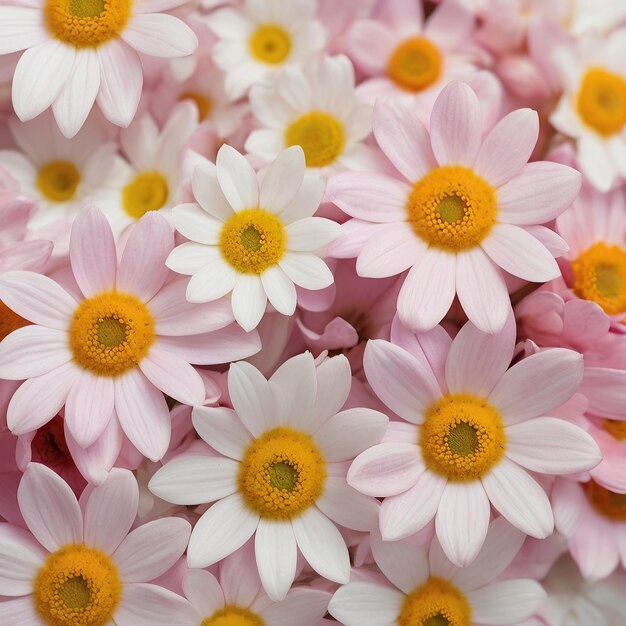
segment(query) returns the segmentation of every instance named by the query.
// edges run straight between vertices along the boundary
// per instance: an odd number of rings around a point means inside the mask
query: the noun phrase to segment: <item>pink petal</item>
[[[410,182],[416,182],[437,166],[436,160],[431,147],[429,134],[419,119],[401,102],[390,99],[379,99],[375,105],[373,128],[376,139],[382,150],[402,175]]]
[[[170,441],[171,431],[171,421],[169,411],[163,394],[151,384],[139,370],[135,369],[115,379],[115,406],[122,429],[133,445],[145,456],[154,461],[160,460],[166,452]]]
[[[379,74],[384,70],[388,58],[391,54],[396,43],[390,31],[382,24],[369,19],[355,23],[350,32],[349,42],[350,52],[354,57],[356,64],[369,74]]]
[[[475,25],[474,15],[462,4],[455,2],[442,2],[430,16],[426,23],[424,31],[425,36],[431,39],[440,46],[448,50],[456,47],[467,42]]]
[[[473,617],[476,621],[486,625],[505,626],[509,624],[517,624],[534,615],[545,603],[547,598],[546,593],[537,581],[521,579],[503,581],[487,587],[469,592],[466,597],[471,604]]]
[[[624,408],[626,404],[626,371],[619,369],[596,367],[586,367],[584,371],[584,378],[580,391],[586,395],[589,403],[589,411],[595,415],[619,420],[624,419]]]
[[[121,34],[122,39],[137,51],[148,55],[165,58],[183,57],[192,54],[198,46],[198,41],[194,32],[181,20],[172,15],[160,14],[141,14],[133,16]]]
[[[487,474],[481,480],[484,488],[493,506],[512,524],[528,535],[541,539],[545,538],[553,532],[554,523],[553,516],[549,500],[544,490],[529,476],[527,472],[506,457]]]
[[[354,530],[367,532],[374,530],[377,526],[378,520],[379,502],[375,499],[362,494],[346,484],[344,476],[329,476],[326,480],[324,491],[317,501],[316,506],[332,521],[344,527]]]
[[[117,290],[129,293],[146,302],[150,300],[160,290],[168,276],[169,271],[164,262],[174,246],[174,237],[171,227],[163,217],[156,212],[152,211],[145,214],[132,228],[119,265],[116,286]]]
[[[296,588],[291,590],[285,599],[279,603],[274,603],[263,609],[261,614],[265,623],[275,626],[292,626],[295,622],[300,626],[317,626],[323,623],[322,618],[326,613],[330,597],[329,593],[323,590],[311,588]]]
[[[84,210],[73,221],[70,243],[70,260],[74,277],[84,295],[88,298],[101,292],[115,289],[117,262],[115,241],[108,221],[101,211],[95,208]]]
[[[92,489],[84,506],[84,541],[86,545],[100,549],[107,554],[111,554],[116,550],[131,528],[137,516],[139,493],[136,480],[130,471],[116,468],[111,471],[106,481]]]
[[[45,550],[37,543],[29,532],[22,528],[6,523],[0,523],[0,592],[4,596],[12,596],[31,595],[33,586],[33,581],[47,556]],[[6,603],[2,601],[0,608]]]
[[[63,545],[83,542],[83,523],[82,514],[76,497],[67,483],[48,467],[37,463],[31,463],[25,471],[18,489],[18,500],[21,512],[29,529],[35,537],[47,550],[54,552]]]
[[[278,602],[283,601],[295,579],[298,553],[296,541],[290,520],[280,520],[260,519],[255,538],[255,559],[261,581],[266,592],[271,600]]]
[[[441,93],[436,101],[431,115],[430,126],[432,149],[439,165],[461,165],[469,167],[473,165],[480,148],[482,128],[480,104],[476,95],[469,85],[459,82],[451,82]]]
[[[494,187],[499,187],[506,183],[519,173],[528,161],[537,142],[539,130],[538,114],[530,109],[519,109],[510,113],[497,123],[484,140],[474,166],[474,170],[483,177]]]
[[[214,575],[205,570],[195,569],[187,569],[182,580],[182,587],[185,597],[188,599],[195,610],[202,615],[211,615],[224,607],[225,602],[222,588]]]

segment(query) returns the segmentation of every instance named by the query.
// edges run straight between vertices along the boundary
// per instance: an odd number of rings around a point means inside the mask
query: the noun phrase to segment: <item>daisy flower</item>
[[[210,302],[232,292],[232,306],[235,319],[246,331],[255,328],[263,316],[268,300],[276,310],[285,315],[294,314],[297,298],[295,285],[310,290],[320,290],[332,284],[334,275],[320,257],[325,247],[339,234],[339,225],[328,219],[312,217],[319,206],[324,190],[324,182],[317,177],[305,178],[305,162],[303,150],[298,145],[284,150],[268,168],[261,182],[248,161],[232,147],[225,145],[219,149],[215,166],[208,164],[194,168],[192,187],[197,203],[179,205],[172,211],[176,229],[191,241],[180,245],[170,254],[166,262],[169,268],[181,274],[192,275],[187,290],[188,302]]]
[[[61,626],[72,624],[135,626],[139,624],[177,624],[177,614],[187,605],[183,598],[154,584],[146,584],[170,569],[185,551],[191,528],[186,520],[174,517],[157,520],[130,531],[137,514],[138,488],[132,473],[126,470],[115,469],[104,484],[84,491],[80,505],[67,483],[49,468],[33,462],[25,471],[18,490],[18,502],[27,528],[0,523],[0,594],[5,597],[0,602],[0,622],[6,626]]]
[[[23,122],[32,119],[51,106],[60,131],[67,137],[73,137],[80,130],[95,102],[109,121],[120,126],[129,126],[136,112],[143,85],[143,70],[138,53],[161,57],[177,57],[191,54],[197,46],[197,38],[191,29],[178,18],[158,12],[183,4],[188,0],[162,0],[156,3],[145,0],[93,0],[75,3],[64,0],[16,0],[15,5],[0,7],[0,55],[24,50],[15,70],[12,95],[15,112]]]
[[[371,132],[372,107],[367,104],[357,103],[354,92],[355,77],[353,66],[346,56],[337,56],[310,63],[303,67],[288,67],[280,73],[272,85],[255,85],[250,91],[250,100],[253,112],[264,128],[252,131],[245,144],[247,151],[265,160],[273,160],[285,147],[300,145],[304,151],[307,168],[326,174],[338,170],[347,169],[368,170],[372,164],[373,160],[370,148],[361,143]]]
[[[316,0],[245,0],[240,8],[223,8],[215,11],[208,18],[208,24],[219,39],[213,50],[214,61],[226,74],[225,89],[234,100],[242,96],[253,84],[266,80],[286,65],[303,63],[322,50],[326,41],[326,34],[322,25],[314,19]]]
[[[345,482],[346,461],[383,438],[387,417],[372,409],[354,408],[342,411],[351,387],[350,367],[346,358],[339,356],[325,360],[316,368],[312,355],[308,352],[285,361],[268,381],[250,364],[243,362],[231,365],[228,377],[228,389],[234,410],[223,407],[196,407],[192,416],[197,433],[219,454],[212,457],[182,456],[171,461],[156,473],[149,484],[150,490],[162,499],[178,504],[192,505],[215,502],[195,525],[188,551],[189,567],[204,567],[217,562],[242,546],[254,535],[256,562],[264,589],[272,600],[284,599],[295,577],[298,550],[315,571],[329,580],[344,583],[348,581],[350,568],[347,548],[335,523],[355,530],[370,531],[376,523],[378,503],[349,487]]]
[[[7,422],[12,432],[18,435],[35,430],[53,418],[64,405],[68,430],[82,448],[95,444],[113,420],[118,421],[130,441],[145,456],[157,461],[166,452],[170,438],[170,416],[163,392],[184,404],[201,404],[205,397],[205,388],[201,377],[189,363],[214,364],[248,356],[260,348],[256,334],[246,335],[234,324],[228,303],[221,301],[199,307],[190,305],[184,300],[185,280],[168,281],[170,274],[163,262],[173,247],[173,233],[164,219],[156,214],[146,215],[135,227],[129,237],[118,265],[114,239],[105,217],[95,208],[78,215],[73,225],[70,247],[70,262],[76,285],[70,292],[48,277],[30,272],[6,272],[0,276],[0,299],[15,312],[33,323],[11,333],[0,343],[0,378],[25,381],[14,394],[8,407]]]
[[[582,356],[574,351],[555,348],[532,355],[507,370],[513,356],[515,341],[515,323],[512,315],[500,335],[487,335],[468,322],[451,342],[446,335],[429,333],[423,340],[429,351],[427,358],[418,338],[405,349],[382,340],[369,341],[364,353],[364,372],[375,394],[406,423],[391,423],[384,442],[358,455],[348,473],[348,483],[362,493],[385,498],[380,511],[380,528],[384,540],[394,541],[414,534],[435,518],[436,534],[447,556],[453,563],[463,566],[471,563],[481,549],[488,527],[491,505],[514,526],[533,537],[544,538],[553,532],[553,515],[547,495],[529,473],[566,474],[592,469],[602,459],[596,443],[584,430],[566,421],[546,415],[569,399],[580,385],[583,372]]]
[[[0,149],[0,166],[4,166],[19,183],[21,192],[36,203],[36,209],[28,223],[29,228],[35,229],[44,227],[52,222],[65,218],[69,221],[92,199],[98,200],[98,189],[110,182],[117,146],[114,141],[108,141],[102,123],[91,116],[73,140],[64,137],[52,121],[52,113],[46,113],[27,123],[22,123],[14,117],[7,122],[19,150]]]
[[[346,626],[389,626],[394,623],[403,626],[469,626],[476,624],[514,625],[530,617],[545,603],[546,593],[535,580],[516,579],[492,582],[504,572],[522,546],[524,535],[508,524],[502,517],[491,523],[481,555],[468,567],[460,568],[451,563],[443,553],[437,539],[433,541],[428,552],[409,542],[384,542],[374,535],[371,542],[375,562],[393,586],[364,581],[350,583],[337,590],[329,605],[329,613]]]
[[[231,624],[235,626],[284,626],[288,624],[298,624],[298,626],[319,626],[321,619],[326,613],[330,596],[327,592],[304,586],[292,589],[281,602],[273,602],[262,589],[254,558],[254,548],[251,541],[243,547],[220,562],[218,575],[199,569],[190,569],[185,572],[182,582],[183,591],[196,613],[187,621],[179,619],[176,626],[225,626]]]
[[[128,160],[120,157],[116,158],[114,171],[107,184],[97,196],[97,205],[107,215],[116,236],[147,213],[160,210],[169,219],[169,210],[181,200],[180,172],[185,146],[197,125],[197,114],[193,103],[185,102],[175,107],[160,131],[150,114],[145,114],[120,134],[121,147]]]
[[[344,234],[328,251],[332,256],[358,256],[357,271],[361,276],[378,278],[392,276],[410,269],[398,297],[398,311],[402,321],[413,329],[426,330],[434,327],[447,313],[456,294],[468,318],[483,331],[497,334],[503,327],[512,308],[502,270],[529,281],[546,282],[561,274],[549,246],[559,237],[541,225],[555,218],[572,203],[581,186],[581,174],[564,165],[545,162],[527,163],[538,137],[538,118],[536,112],[524,108],[508,114],[482,138],[481,107],[475,92],[466,84],[454,82],[444,89],[433,108],[429,134],[415,116],[395,101],[383,100],[375,106],[374,133],[380,146],[404,180],[379,174],[348,172],[337,174],[328,182],[327,197],[354,219],[343,226]]]
[[[369,78],[359,85],[358,92],[360,97],[373,104],[378,97],[393,95],[418,106],[427,115],[440,91],[453,79],[469,78],[476,69],[472,59],[478,50],[471,44],[471,35],[476,22],[470,11],[456,0],[448,0],[434,10],[425,22],[421,2],[407,2],[403,0],[386,0],[379,6],[377,18],[357,21],[347,34],[346,46],[355,63]]]
[[[579,166],[586,176],[600,191],[607,191],[626,177],[626,71],[623,65],[623,59],[626,52],[626,29],[622,28],[603,38],[589,35],[579,39],[577,47],[561,47],[554,55],[559,68],[564,91],[556,109],[550,117],[550,121],[557,130],[576,141]]]

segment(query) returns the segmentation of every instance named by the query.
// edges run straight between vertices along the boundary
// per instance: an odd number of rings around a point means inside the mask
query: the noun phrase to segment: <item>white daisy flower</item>
[[[232,98],[239,98],[254,84],[268,78],[286,65],[305,62],[323,49],[326,42],[326,33],[320,22],[314,19],[316,8],[316,0],[245,0],[241,9],[223,8],[209,16],[208,21],[210,27],[220,40],[214,47],[213,56],[216,64],[226,72],[226,89]]]
[[[304,151],[307,168],[315,170],[322,174],[348,169],[363,170],[372,169],[373,161],[371,149],[361,143],[372,131],[372,106],[357,102],[354,91],[355,85],[354,68],[349,59],[343,56],[327,57],[319,62],[312,62],[303,67],[290,67],[283,70],[272,85],[256,85],[251,89],[250,98],[253,112],[264,128],[252,131],[245,145],[247,151],[265,160],[272,160],[286,147],[300,145]]]
[[[190,240],[173,250],[166,262],[172,271],[192,276],[187,289],[187,301],[196,303],[212,301],[232,292],[232,306],[236,321],[247,331],[254,329],[262,318],[268,300],[277,311],[285,315],[294,314],[297,298],[295,285],[311,290],[320,290],[332,284],[333,274],[321,258],[320,252],[341,233],[339,225],[328,219],[312,217],[319,206],[324,190],[324,182],[317,177],[305,178],[305,163],[303,150],[298,145],[283,151],[267,169],[261,182],[250,163],[232,147],[224,144],[218,153],[216,165],[208,164],[196,167],[192,179],[192,189],[198,203],[183,204],[173,209],[175,229]]]
[[[195,505],[215,501],[195,525],[188,549],[189,567],[203,567],[216,563],[242,546],[254,535],[256,561],[263,587],[272,600],[283,600],[296,576],[298,550],[317,573],[333,582],[348,583],[350,571],[348,549],[335,523],[357,531],[371,531],[376,526],[378,505],[375,499],[363,496],[347,485],[345,477],[347,461],[383,436],[388,420],[382,413],[366,408],[342,409],[349,395],[351,384],[350,366],[344,355],[327,359],[316,368],[312,355],[308,352],[287,360],[268,381],[256,368],[243,361],[231,365],[228,377],[228,389],[234,410],[223,407],[195,407],[192,421],[200,436],[218,453],[213,456],[181,455],[168,463],[154,475],[148,487],[158,496],[176,504]]]
[[[15,112],[22,121],[31,120],[51,106],[60,129],[66,137],[73,137],[82,126],[95,102],[112,123],[125,127],[129,125],[135,115],[142,91],[143,71],[139,53],[160,57],[176,57],[190,55],[197,47],[197,38],[193,31],[177,17],[160,13],[185,3],[189,0],[83,0],[79,2],[64,0],[16,0],[14,5],[0,7],[0,55],[26,50],[15,68],[12,92]]]

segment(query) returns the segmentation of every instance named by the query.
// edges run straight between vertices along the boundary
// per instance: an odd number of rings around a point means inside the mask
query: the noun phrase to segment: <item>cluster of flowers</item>
[[[5,626],[620,626],[626,622],[626,236],[626,2],[610,0],[0,0],[0,625]]]

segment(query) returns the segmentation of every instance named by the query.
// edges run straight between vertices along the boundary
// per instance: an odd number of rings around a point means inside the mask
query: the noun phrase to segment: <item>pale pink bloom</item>
[[[447,313],[456,295],[470,320],[484,332],[497,333],[502,329],[512,308],[502,270],[528,281],[544,282],[560,275],[553,250],[564,244],[559,237],[542,225],[560,215],[577,195],[582,180],[579,173],[565,165],[545,162],[526,163],[538,139],[538,115],[530,109],[519,109],[502,118],[483,139],[480,103],[474,91],[466,83],[451,83],[438,97],[430,121],[430,135],[416,117],[395,101],[381,100],[375,106],[374,133],[380,146],[404,180],[379,174],[347,172],[335,175],[328,183],[327,196],[353,218],[341,226],[344,234],[329,247],[330,256],[357,257],[357,272],[362,276],[378,278],[396,275],[409,270],[396,303],[401,320],[413,329],[426,330],[434,327]]]
[[[177,518],[166,518],[141,526],[129,533],[137,514],[137,485],[132,473],[126,470],[114,470],[102,486],[86,489],[79,502],[69,486],[53,471],[40,464],[31,464],[25,471],[18,490],[18,500],[27,530],[8,524],[0,524],[0,594],[5,597],[0,603],[0,622],[5,626],[45,626],[52,617],[50,604],[41,604],[48,589],[38,577],[39,573],[53,580],[52,598],[59,600],[57,607],[70,624],[73,620],[73,604],[63,604],[62,582],[78,579],[89,585],[90,594],[82,609],[93,623],[135,626],[139,623],[174,624],[180,611],[185,609],[187,602],[178,595],[152,584],[147,584],[172,566],[185,550],[191,529],[187,521]]]
[[[174,246],[173,233],[164,219],[155,212],[145,216],[132,230],[118,264],[114,239],[105,217],[95,208],[82,213],[74,222],[70,250],[71,267],[80,292],[74,295],[48,277],[30,272],[5,272],[0,278],[0,297],[5,304],[33,324],[14,331],[0,343],[0,377],[25,381],[12,397],[7,416],[9,428],[18,435],[30,432],[45,424],[64,406],[68,430],[81,448],[100,444],[106,457],[121,436],[119,425],[135,447],[144,455],[155,461],[165,454],[170,438],[170,415],[163,393],[187,404],[201,404],[205,398],[205,385],[191,364],[214,364],[248,356],[259,349],[257,334],[244,334],[234,322],[228,302],[220,301],[198,307],[184,301],[185,280],[166,281],[172,276],[163,262]]]
[[[13,107],[22,121],[31,120],[51,106],[60,131],[67,137],[73,137],[81,128],[93,106],[96,102],[107,119],[118,126],[127,127],[134,117],[142,91],[143,73],[139,53],[165,58],[189,55],[197,47],[197,38],[191,29],[177,17],[161,13],[184,3],[188,0],[165,0],[155,3],[149,0],[123,1],[112,5],[106,4],[99,14],[93,16],[93,8],[88,9],[85,16],[74,5],[52,0],[15,0],[14,6],[0,6],[0,55],[25,50],[17,64],[13,79]]]
[[[475,24],[474,16],[456,0],[447,0],[424,22],[422,2],[408,2],[404,0],[386,0],[380,4],[375,18],[357,21],[349,31],[346,37],[347,51],[357,66],[369,78],[359,85],[357,92],[360,98],[373,104],[378,97],[390,95],[396,96],[426,112],[430,111],[435,100],[442,89],[453,79],[468,79],[476,70],[475,61],[479,55],[471,39]]]
[[[545,603],[546,595],[541,586],[533,580],[521,579],[492,582],[503,574],[523,543],[524,535],[501,518],[491,523],[480,555],[470,566],[459,568],[447,559],[438,541],[434,540],[428,551],[405,541],[385,542],[378,537],[372,537],[372,550],[377,564],[391,584],[383,585],[365,581],[351,582],[338,590],[330,601],[329,612],[345,626],[387,626],[391,624],[436,623],[447,616],[456,618],[462,624],[495,624],[502,626],[518,624],[532,615]],[[412,609],[423,621],[407,621]]]
[[[342,410],[350,391],[351,377],[348,361],[342,355],[325,360],[316,369],[312,354],[306,353],[285,361],[268,381],[252,366],[244,362],[231,365],[228,378],[229,394],[235,410],[222,407],[196,407],[192,418],[199,435],[220,455],[214,457],[185,455],[171,461],[155,474],[150,484],[151,491],[169,502],[190,505],[215,502],[195,525],[188,552],[190,567],[204,567],[217,562],[243,545],[254,535],[257,566],[263,586],[270,598],[280,600],[285,597],[295,577],[298,550],[317,573],[333,581],[347,582],[349,575],[349,558],[345,542],[335,524],[362,531],[369,531],[376,525],[378,502],[360,494],[345,483],[346,464],[357,454],[382,438],[387,420],[382,413],[362,408]]]
[[[364,372],[376,395],[405,422],[390,422],[385,443],[374,446],[357,457],[348,472],[348,483],[364,494],[385,498],[380,511],[380,527],[384,540],[396,540],[411,536],[434,518],[437,536],[449,559],[460,566],[470,564],[482,548],[489,521],[491,505],[517,528],[534,537],[545,538],[553,531],[553,515],[546,492],[528,473],[567,474],[591,469],[602,459],[596,443],[583,429],[557,417],[545,417],[571,397],[582,381],[582,356],[568,349],[545,350],[509,367],[515,346],[515,325],[512,315],[499,335],[487,335],[468,322],[452,341],[441,328],[402,341],[405,348],[380,340],[369,341],[364,355]]]
[[[263,590],[256,566],[253,542],[248,542],[245,546],[221,561],[219,565],[219,574],[200,569],[189,569],[185,572],[182,584],[184,593],[194,610],[194,614],[186,619],[179,618],[176,626],[199,626],[212,618],[224,620],[225,624],[248,618],[252,622],[253,617],[265,626],[284,626],[288,625],[309,626],[318,626],[320,620],[326,613],[330,596],[328,592],[304,586],[293,587],[282,601],[272,601]]]
[[[327,54],[347,53],[348,40],[347,35],[352,24],[357,20],[368,18],[377,0],[344,0],[338,4],[335,0],[318,0],[317,17],[328,33]]]

